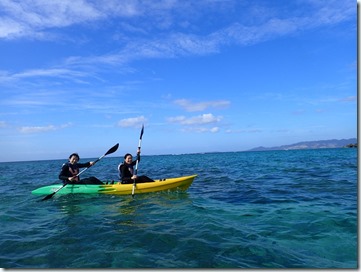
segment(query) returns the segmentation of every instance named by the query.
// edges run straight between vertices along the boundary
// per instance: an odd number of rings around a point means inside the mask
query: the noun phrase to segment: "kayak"
[[[122,184],[119,182],[112,184],[97,185],[91,184],[69,184],[64,187],[55,194],[107,194],[124,195],[128,195],[132,194],[133,184]],[[188,189],[197,175],[192,175],[190,176],[185,176],[173,178],[155,180],[154,182],[142,183],[137,183],[135,187],[135,194],[149,193],[152,192],[180,190],[184,191]],[[37,195],[47,195],[53,193],[63,186],[63,184],[55,184],[57,185],[52,185],[41,187],[32,191],[32,194]]]

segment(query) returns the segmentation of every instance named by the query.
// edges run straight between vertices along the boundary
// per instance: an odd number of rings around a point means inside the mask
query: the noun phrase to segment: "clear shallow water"
[[[31,191],[41,186],[57,183],[57,175],[64,160],[0,163],[1,194],[0,199],[0,267],[7,268],[354,268],[358,267],[357,238],[357,149],[323,149],[317,150],[220,153],[168,156],[144,156],[139,166],[139,174],[145,174],[153,178],[167,178],[193,174],[199,174],[186,193],[157,193],[132,196],[86,195],[56,195],[50,200],[39,202],[42,197],[31,195]],[[94,175],[101,179],[116,179],[120,158],[106,157],[84,173],[83,177]]]

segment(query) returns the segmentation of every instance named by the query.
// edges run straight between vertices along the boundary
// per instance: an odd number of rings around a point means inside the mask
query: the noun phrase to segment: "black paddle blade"
[[[53,197],[53,195],[57,194],[56,193],[67,185],[67,183],[65,183],[65,184],[54,192],[48,195],[41,200],[42,201],[47,200]]]
[[[141,140],[144,132],[144,125],[143,123],[142,128],[140,135],[140,138]]]
[[[53,193],[48,195],[41,200],[42,201],[47,200],[51,198],[52,198],[52,196],[57,192],[53,192]]]
[[[118,149],[119,145],[119,143],[117,143],[117,144],[107,151],[105,155],[104,156],[108,155],[109,154],[113,153]]]

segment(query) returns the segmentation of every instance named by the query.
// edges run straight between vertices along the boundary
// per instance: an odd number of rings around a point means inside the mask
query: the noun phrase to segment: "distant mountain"
[[[348,146],[346,145],[352,146],[357,143],[357,139],[355,138],[352,138],[348,139],[343,139],[339,140],[335,139],[329,140],[309,141],[301,142],[289,145],[285,145],[274,147],[264,147],[262,146],[258,147],[248,150],[249,151],[260,151],[281,150],[288,150],[305,149],[309,149],[330,148],[340,148]]]

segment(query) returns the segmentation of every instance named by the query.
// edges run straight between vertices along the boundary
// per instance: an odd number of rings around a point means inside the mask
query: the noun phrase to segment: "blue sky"
[[[70,153],[79,152],[81,157],[99,157],[119,141],[120,147],[115,156],[121,156],[127,152],[136,153],[141,125],[145,125],[142,146],[143,155],[170,154],[221,151],[243,151],[259,146],[275,146],[303,141],[350,138],[357,136],[357,32],[356,1],[341,1],[301,0],[287,1],[251,0],[143,1],[91,0],[1,0],[0,5],[0,151],[0,161],[66,159]]]

